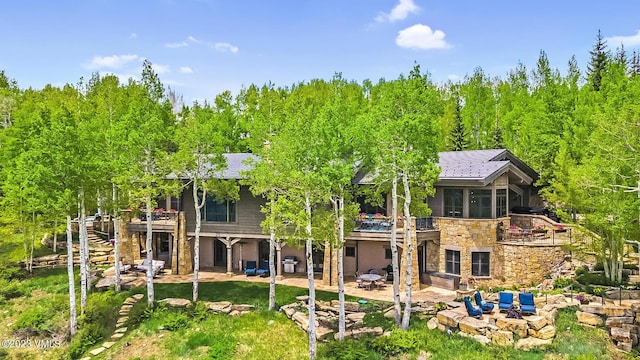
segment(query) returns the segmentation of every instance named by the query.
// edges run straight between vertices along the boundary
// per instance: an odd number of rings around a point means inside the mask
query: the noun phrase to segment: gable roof
[[[511,177],[523,184],[530,185],[537,180],[538,174],[531,168],[506,149],[493,149],[489,150],[478,150],[443,152],[439,153],[439,165],[441,169],[439,180],[435,185],[444,186],[460,185],[477,186],[485,186],[489,184],[498,177],[508,172]]]
[[[242,179],[242,174],[240,173],[251,169],[250,165],[247,164],[247,159],[258,159],[258,157],[250,153],[226,153],[222,155],[226,158],[227,167],[216,174],[215,178],[220,179]],[[172,173],[168,178],[171,179],[175,179],[179,178],[183,180],[187,180],[190,178],[184,175],[179,177]],[[207,162],[206,166],[208,167],[203,173],[208,173],[211,169],[211,164]]]

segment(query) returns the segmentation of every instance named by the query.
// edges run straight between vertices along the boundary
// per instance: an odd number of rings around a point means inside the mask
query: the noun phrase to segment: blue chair
[[[499,311],[502,312],[506,312],[513,304],[513,293],[507,292],[500,292],[499,295]]]
[[[245,273],[246,276],[256,276],[257,274],[257,268],[256,270],[257,265],[256,261],[247,261],[247,263]]]
[[[466,309],[469,316],[476,318],[481,318],[483,313],[482,309],[480,307],[476,306],[475,306],[471,303],[471,299],[467,296],[465,296],[464,299]]]
[[[537,313],[534,301],[534,298],[532,293],[519,293],[520,308],[523,315],[536,315]]]
[[[264,277],[268,276],[270,272],[269,269],[269,261],[263,261],[262,264],[261,268],[256,270],[256,274],[260,276]]]
[[[492,312],[494,308],[494,304],[483,300],[481,295],[479,291],[476,291],[475,296],[474,294],[476,304],[482,309],[483,313],[487,314]]]

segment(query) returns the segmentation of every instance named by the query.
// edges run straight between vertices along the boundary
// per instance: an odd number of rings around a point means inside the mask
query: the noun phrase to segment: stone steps
[[[136,294],[126,299],[121,307],[119,311],[119,317],[116,323],[116,328],[109,341],[104,342],[100,347],[94,349],[89,352],[92,356],[96,356],[115,345],[116,341],[117,341],[123,337],[127,331],[127,327],[124,326],[128,320],[128,316],[132,307],[137,301],[141,300],[145,296],[142,294]],[[83,360],[91,358],[89,357],[81,359]]]

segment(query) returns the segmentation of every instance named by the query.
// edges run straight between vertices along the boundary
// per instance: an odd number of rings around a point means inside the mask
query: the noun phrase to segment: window
[[[174,210],[179,211],[181,210],[180,199],[179,197],[173,197],[172,195],[171,200],[171,206],[170,210]]]
[[[392,255],[391,248],[385,248],[385,259],[392,259]]]
[[[469,190],[469,218],[492,218],[492,190],[479,190],[475,189],[473,190]]]
[[[463,189],[444,189],[444,217],[463,217]]]
[[[497,189],[496,192],[496,217],[502,217],[507,216],[507,190],[505,189]]]
[[[490,276],[490,252],[472,252],[472,276]]]
[[[206,221],[219,222],[236,222],[236,203],[233,201],[224,200],[220,201],[211,196],[207,195],[204,208],[202,210],[202,219]]]
[[[350,257],[355,257],[356,251],[355,247],[351,246],[346,246],[345,249],[345,256]]]
[[[447,273],[460,275],[460,251],[452,250],[446,250],[446,267],[445,272]]]

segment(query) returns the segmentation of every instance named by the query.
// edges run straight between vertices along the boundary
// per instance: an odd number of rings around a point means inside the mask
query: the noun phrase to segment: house
[[[412,238],[414,249],[411,263],[414,270],[415,281],[438,284],[440,278],[454,279],[456,288],[458,282],[472,277],[485,286],[537,283],[564,259],[565,252],[560,245],[567,236],[550,232],[535,237],[524,229],[551,228],[556,223],[542,215],[510,214],[509,209],[543,204],[533,183],[537,180],[537,173],[508,151],[499,149],[439,153],[441,172],[434,197],[425,200],[432,210],[432,217],[412,219]],[[260,209],[266,200],[252,195],[247,186],[240,186],[239,201],[219,201],[209,194],[205,200],[200,237],[200,268],[224,271],[230,274],[242,272],[248,260],[261,262],[268,259],[269,235],[263,233],[260,223],[265,218]],[[313,252],[313,267],[326,284],[337,284],[337,251],[343,251],[345,276],[353,276],[357,271],[384,270],[391,262],[390,236],[391,220],[386,207],[372,207],[361,200],[362,215],[355,219],[355,230],[346,237],[346,244],[341,250],[324,246]],[[191,190],[187,189],[183,197],[162,199],[165,211],[158,212],[153,221],[154,257],[166,261],[166,267],[179,274],[192,272],[193,244],[195,216]],[[129,264],[143,255],[146,219],[132,216],[121,225],[123,262]],[[277,243],[277,275],[281,277],[293,272],[306,272],[304,248]],[[227,179],[239,179],[242,171],[247,169],[246,161],[252,154],[226,154],[228,167],[220,176]],[[401,259],[405,236],[403,227],[399,224],[397,232]],[[363,186],[367,183],[366,176],[356,176],[354,182]],[[511,233],[516,223],[520,234]]]

